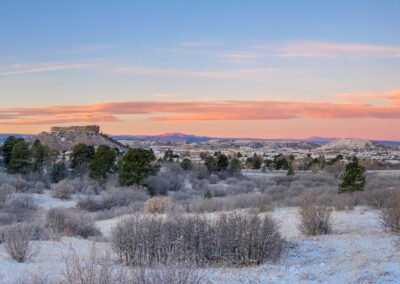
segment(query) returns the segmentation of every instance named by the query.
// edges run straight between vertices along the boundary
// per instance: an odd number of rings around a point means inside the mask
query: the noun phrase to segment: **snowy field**
[[[292,244],[279,263],[245,268],[211,268],[204,271],[211,283],[339,283],[399,283],[400,275],[400,256],[399,249],[396,245],[394,235],[384,231],[380,225],[378,211],[362,207],[358,207],[350,211],[332,212],[333,234],[315,237],[303,237],[297,229],[298,217],[296,208],[278,208],[270,213],[279,223],[281,232]],[[49,279],[58,278],[64,269],[64,258],[72,248],[81,256],[88,256],[93,242],[89,240],[67,237],[63,237],[60,242],[46,241],[39,242],[41,249],[39,254],[31,260],[25,263],[18,263],[7,256],[3,246],[0,247],[0,279],[5,283],[16,283],[17,279],[32,273],[40,273],[48,275]],[[114,225],[126,216],[122,216],[113,219],[95,222],[106,238],[110,235],[111,230]],[[99,241],[96,245],[102,252],[110,248],[108,243]],[[72,204],[67,203],[58,205],[67,207]],[[47,207],[49,200],[41,201]]]

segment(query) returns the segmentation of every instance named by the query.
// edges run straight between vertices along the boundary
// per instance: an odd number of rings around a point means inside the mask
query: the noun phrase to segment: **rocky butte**
[[[108,136],[101,133],[99,125],[88,125],[86,126],[79,126],[57,127],[51,127],[50,132],[43,132],[32,138],[33,140],[38,139],[44,144],[55,150],[60,151],[70,151],[74,145],[80,143],[84,143],[90,145],[96,146],[103,145],[107,145],[113,148],[116,147],[122,150],[126,150],[126,147],[114,139]]]

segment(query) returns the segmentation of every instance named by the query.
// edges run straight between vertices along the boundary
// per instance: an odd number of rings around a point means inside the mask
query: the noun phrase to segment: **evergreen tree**
[[[292,167],[289,167],[288,171],[286,175],[288,176],[292,176],[296,174],[295,173]]]
[[[190,159],[186,158],[185,157],[181,163],[181,166],[183,170],[187,171],[192,169],[192,163]]]
[[[143,149],[137,148],[131,148],[122,158],[121,163],[121,167],[119,175],[119,182],[121,186],[128,186],[136,184],[138,185],[142,184],[143,180],[149,176],[156,174],[159,168],[151,163],[155,160],[154,153],[150,150]]]
[[[88,165],[92,160],[94,156],[95,150],[93,146],[82,143],[78,143],[80,144],[77,144],[73,147],[72,152],[70,156],[71,163],[71,167],[82,176],[86,173],[87,167]]]
[[[365,168],[358,163],[358,159],[354,157],[352,161],[346,165],[345,171],[344,172],[341,176],[342,181],[339,186],[339,193],[359,191],[363,191],[366,184],[365,169]]]
[[[8,168],[10,162],[12,149],[13,149],[14,145],[21,141],[25,141],[24,140],[23,138],[17,138],[14,136],[9,136],[5,141],[2,146],[1,148],[1,152],[5,166]]]
[[[262,163],[260,159],[255,152],[252,159],[252,169],[254,169],[259,170],[261,167]]]
[[[218,171],[225,170],[226,170],[229,165],[229,161],[227,156],[223,154],[222,154],[218,156],[217,163],[217,169]]]
[[[54,164],[51,173],[51,179],[53,183],[57,183],[62,180],[66,178],[68,176],[68,172],[67,167],[64,161],[60,161],[62,162],[56,163]]]
[[[11,157],[9,162],[9,166],[8,168],[10,172],[15,173],[25,174],[29,172],[31,169],[30,157],[31,155],[28,144],[24,141],[18,141],[13,147],[11,153]]]
[[[210,173],[213,173],[217,171],[218,170],[218,166],[217,161],[213,156],[209,156],[205,159],[205,163],[204,163]]]
[[[212,194],[210,190],[206,190],[208,191],[204,194],[204,199],[211,199],[212,198]]]
[[[35,172],[42,172],[45,165],[45,164],[49,162],[51,158],[51,151],[49,147],[41,143],[40,140],[36,139],[33,144],[31,148],[31,154],[33,161],[33,166],[32,170]]]
[[[235,158],[233,158],[230,163],[229,170],[232,172],[236,172],[240,171],[242,166],[241,167],[241,163],[239,159]]]
[[[92,160],[89,165],[89,177],[97,181],[102,184],[107,180],[108,174],[113,172],[113,170],[116,158],[116,153],[113,149],[106,145],[100,145],[97,149]]]
[[[163,159],[164,161],[168,161],[173,162],[174,154],[172,150],[170,149],[168,149],[164,154]]]

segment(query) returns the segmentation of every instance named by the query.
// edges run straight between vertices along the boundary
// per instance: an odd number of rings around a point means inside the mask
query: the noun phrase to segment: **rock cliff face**
[[[51,132],[92,132],[96,134],[98,134],[100,131],[100,127],[97,125],[89,125],[87,126],[79,126],[61,127],[51,127]]]
[[[126,147],[119,142],[110,137],[100,133],[100,127],[95,125],[91,125],[89,126],[82,126],[60,127],[52,127],[50,132],[43,132],[32,138],[33,140],[38,139],[42,142],[40,143],[47,145],[51,148],[58,151],[70,151],[74,145],[80,143],[84,143],[90,145],[96,146],[103,145],[107,145],[114,148],[115,146],[121,150],[126,150]]]

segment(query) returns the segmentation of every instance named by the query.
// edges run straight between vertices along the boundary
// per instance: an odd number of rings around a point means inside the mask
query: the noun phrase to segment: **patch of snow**
[[[58,207],[67,208],[75,207],[77,203],[77,198],[74,194],[71,199],[67,200],[62,200],[51,196],[51,191],[47,190],[42,194],[31,194],[32,197],[36,205],[37,205],[42,208],[47,210],[49,209]]]

